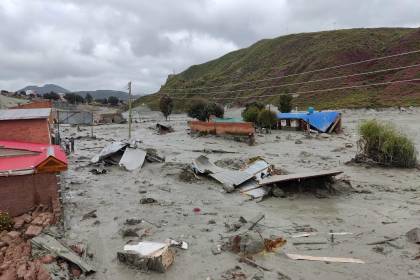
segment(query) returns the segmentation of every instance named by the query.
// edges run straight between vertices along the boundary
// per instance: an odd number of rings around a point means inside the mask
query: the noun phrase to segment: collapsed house
[[[296,182],[300,183],[307,180],[316,179],[326,180],[334,176],[341,174],[343,172],[338,170],[328,171],[312,172],[293,174],[277,174],[280,172],[271,165],[262,159],[257,159],[247,164],[239,170],[232,170],[219,167],[210,161],[207,157],[202,155],[192,161],[192,168],[195,174],[206,175],[211,177],[223,185],[223,188],[228,192],[232,192],[238,189],[243,194],[247,195],[253,199],[262,198],[268,195],[274,187],[279,187],[281,184],[286,183]]]
[[[280,129],[285,128],[289,128],[297,130],[310,131],[316,131],[322,133],[330,133],[334,132],[339,133],[341,130],[341,113],[334,111],[311,111],[307,112],[278,113],[277,114],[277,128]]]
[[[41,204],[50,208],[54,214],[55,218],[58,218],[60,211],[60,205],[58,187],[59,180],[57,174],[60,172],[67,170],[67,159],[65,154],[58,145],[38,144],[22,142],[0,140],[0,210],[9,213],[12,217],[21,215],[31,210]]]
[[[0,140],[11,141],[15,141],[44,144],[52,144],[52,134],[53,129],[52,125],[53,119],[50,108],[42,108],[40,109],[18,109],[0,110]]]
[[[246,139],[252,137],[253,139],[255,133],[255,129],[252,122],[245,122],[240,119],[228,118],[212,118],[209,122],[197,121],[188,121],[188,126],[190,127],[191,133],[200,133],[218,135],[225,136],[229,136],[246,137]]]
[[[110,165],[118,165],[124,168],[129,171],[139,170],[143,165],[145,160],[152,162],[164,162],[166,159],[160,156],[152,149],[146,150],[141,149],[137,147],[136,143],[131,144],[124,142],[113,142],[106,146],[97,154],[91,159],[91,163],[94,164],[104,163]]]

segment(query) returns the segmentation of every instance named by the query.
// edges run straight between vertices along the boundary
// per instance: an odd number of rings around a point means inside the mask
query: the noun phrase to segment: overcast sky
[[[70,90],[116,89],[123,90],[128,81],[132,79],[134,94],[155,92],[165,81],[168,74],[185,70],[190,65],[199,64],[218,57],[230,51],[250,45],[258,40],[293,33],[357,27],[420,27],[420,0],[252,0],[0,0],[0,89],[17,90],[27,85],[41,85],[53,82]]]

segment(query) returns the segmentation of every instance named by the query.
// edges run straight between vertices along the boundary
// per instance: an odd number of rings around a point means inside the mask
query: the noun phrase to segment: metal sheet
[[[306,112],[279,113],[277,114],[277,118],[280,120],[290,119],[291,120],[295,119],[299,119],[304,121],[310,124],[310,126],[321,132],[327,132],[329,127],[333,125],[337,118],[341,117],[340,113],[336,111],[316,111],[312,113]]]
[[[260,186],[272,184],[282,182],[293,181],[314,178],[335,176],[342,173],[342,171],[322,171],[320,172],[316,172],[300,173],[296,174],[278,175],[271,176],[266,178],[262,179],[259,183]]]
[[[235,187],[240,185],[250,179],[254,177],[254,175],[244,171],[223,169],[223,168],[218,167],[211,162],[209,160],[207,157],[202,155],[197,158],[193,161],[193,167],[196,172],[203,174],[207,174],[224,185],[227,191],[233,191]]]
[[[51,108],[42,108],[40,109],[16,109],[0,110],[0,120],[9,120],[28,119],[44,119],[49,118],[49,117],[51,113]]]
[[[104,147],[101,151],[101,152],[94,156],[91,160],[92,163],[96,163],[103,159],[108,157],[128,146],[128,144],[123,142],[114,142]]]
[[[125,168],[126,170],[133,171],[141,168],[145,160],[146,155],[146,151],[139,149],[135,149],[127,147],[119,163],[119,165]]]

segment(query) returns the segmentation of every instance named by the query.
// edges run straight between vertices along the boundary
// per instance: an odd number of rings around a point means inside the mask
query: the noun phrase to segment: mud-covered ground
[[[356,153],[357,126],[361,120],[372,118],[393,121],[412,137],[420,151],[420,111],[415,109],[404,112],[396,110],[375,111],[371,110],[343,111],[343,134],[320,137],[307,138],[302,132],[274,131],[270,134],[256,136],[257,144],[251,147],[246,144],[212,136],[193,138],[187,134],[187,117],[183,115],[172,115],[170,123],[176,131],[165,135],[158,135],[150,127],[164,120],[159,113],[141,109],[135,116],[140,117],[140,122],[133,124],[135,138],[141,141],[144,148],[153,148],[166,157],[166,163],[145,163],[140,172],[127,172],[116,166],[104,167],[108,172],[102,175],[95,175],[89,172],[93,167],[87,165],[91,157],[112,140],[123,140],[127,138],[127,124],[98,126],[94,128],[95,140],[86,137],[76,140],[76,153],[69,157],[70,169],[65,175],[64,206],[66,237],[69,241],[84,241],[93,253],[97,272],[87,279],[230,279],[225,272],[237,266],[251,279],[420,279],[420,260],[413,260],[419,254],[420,246],[406,241],[405,232],[420,225],[420,171],[416,169],[407,170],[345,165]],[[208,154],[211,160],[230,165],[259,155],[277,167],[291,173],[332,169],[345,171],[339,178],[348,179],[353,187],[342,185],[338,194],[299,193],[282,198],[271,197],[257,203],[238,193],[225,193],[218,182],[202,177],[199,181],[191,176],[191,182],[182,181],[179,176],[183,169],[202,153],[193,150],[220,149],[235,152],[222,154]],[[237,222],[240,216],[251,218],[261,211],[266,217],[260,224],[264,237],[282,236],[288,240],[287,244],[277,252],[258,255],[253,260],[273,270],[262,272],[255,268],[238,262],[238,256],[228,252],[215,255],[211,252],[220,242],[221,236],[229,235],[225,223],[231,224]],[[165,274],[140,272],[117,262],[116,252],[131,240],[163,241],[168,238],[187,241],[189,245],[189,250],[177,250],[174,264]],[[332,263],[288,259],[283,252],[317,256],[361,258],[366,264]],[[291,237],[300,231],[316,230],[317,236],[310,238],[329,242],[321,245],[292,245],[305,239]],[[78,133],[74,127],[64,127],[65,136],[85,136],[90,134],[90,128],[84,128]],[[127,218],[139,218],[151,222],[133,226],[124,225]],[[336,232],[351,232],[351,235],[336,236],[334,244],[329,241],[329,230]],[[128,228],[135,229],[140,237],[122,237],[122,231]],[[400,237],[394,241],[376,246],[367,244],[389,237]],[[151,204],[139,204],[140,198],[153,197],[159,203]],[[82,220],[82,216],[92,210],[96,210],[97,217]],[[238,109],[227,114],[233,116],[240,114]],[[202,211],[198,214],[192,210],[197,207]],[[301,140],[303,144],[295,144],[296,140]]]

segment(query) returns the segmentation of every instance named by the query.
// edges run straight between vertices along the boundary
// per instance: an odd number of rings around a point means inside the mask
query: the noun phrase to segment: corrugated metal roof
[[[327,132],[328,129],[335,121],[340,115],[340,113],[336,111],[316,111],[312,113],[304,112],[281,113],[276,114],[278,119],[299,119],[303,120],[308,123],[314,128],[322,132]]]
[[[51,108],[41,108],[37,109],[16,109],[0,110],[0,120],[10,120],[29,119],[44,119],[49,117],[51,113]]]
[[[213,118],[210,120],[216,122],[220,122],[224,123],[222,122],[235,123],[240,123],[244,122],[242,118]]]

